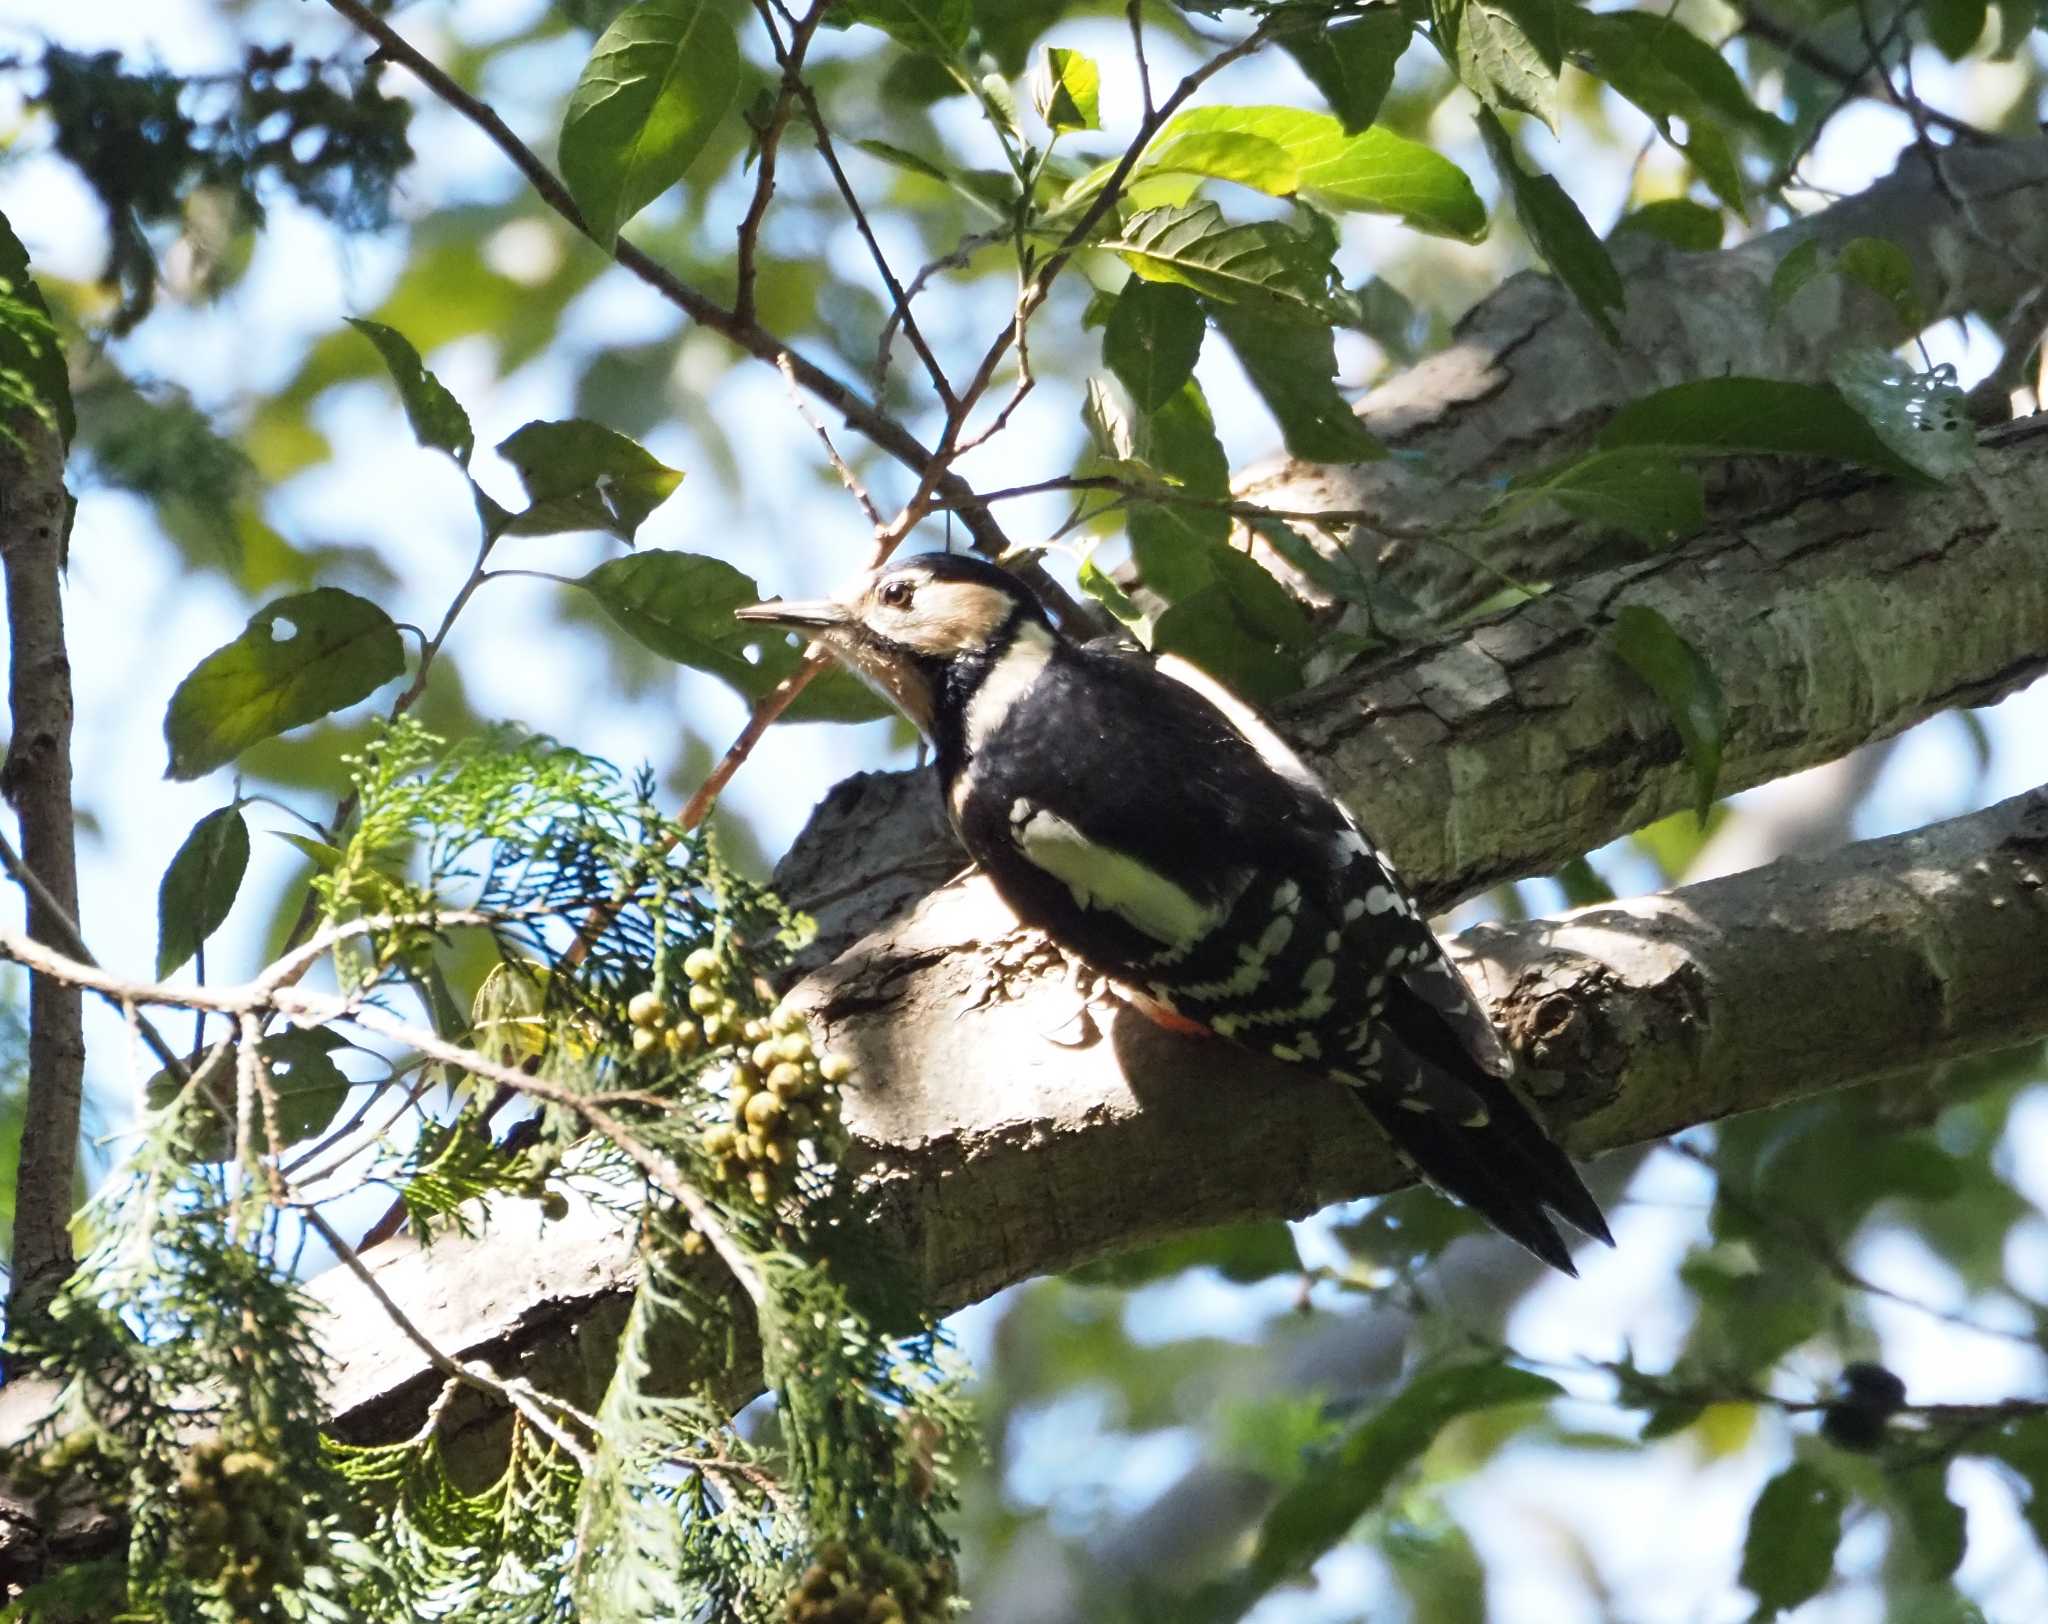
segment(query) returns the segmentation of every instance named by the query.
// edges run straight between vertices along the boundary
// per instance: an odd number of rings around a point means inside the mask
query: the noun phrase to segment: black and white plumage
[[[1341,804],[1251,710],[1187,662],[1069,641],[1017,579],[979,560],[926,554],[875,572],[841,599],[753,606],[740,618],[792,627],[820,642],[905,712],[931,740],[950,813],[963,843],[1019,917],[1122,986],[1145,1012],[1169,1027],[1206,1032],[1347,1084],[1410,1165],[1550,1264],[1575,1272],[1550,1214],[1611,1245],[1603,1215],[1571,1164],[1507,1081],[1512,1066],[1490,1022],[1396,875]]]

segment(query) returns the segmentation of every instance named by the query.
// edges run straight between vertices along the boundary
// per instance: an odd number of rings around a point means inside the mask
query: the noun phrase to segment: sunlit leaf
[[[630,544],[644,519],[678,487],[684,475],[658,461],[636,442],[599,424],[580,419],[529,422],[498,445],[497,452],[516,468],[529,497],[529,508],[508,520],[507,533],[528,535],[587,530],[602,530]]]
[[[321,589],[279,599],[258,610],[235,640],[205,657],[178,686],[170,702],[164,725],[172,779],[193,779],[233,759],[249,745],[359,701],[405,670],[399,631],[385,612],[363,598],[336,588]]]
[[[622,226],[685,175],[738,95],[742,65],[735,32],[724,10],[709,0],[642,0],[621,13],[599,38],[569,100],[559,141],[560,170],[594,240],[608,249]]]
[[[1394,214],[1417,228],[1465,240],[1476,240],[1486,232],[1485,209],[1460,168],[1429,148],[1378,128],[1348,135],[1337,119],[1305,110],[1272,106],[1211,106],[1175,114],[1147,150],[1138,173],[1182,170],[1242,183],[1275,196],[1301,195],[1334,209]]]
[[[1397,6],[1372,7],[1360,17],[1325,28],[1306,28],[1283,35],[1279,42],[1325,98],[1347,134],[1357,134],[1373,124],[1392,81],[1396,64],[1412,38],[1412,24]]]
[[[1533,246],[1611,343],[1620,341],[1613,317],[1625,307],[1626,295],[1622,280],[1606,249],[1563,187],[1552,176],[1525,172],[1506,132],[1490,109],[1480,109],[1478,125],[1496,167],[1514,199],[1518,217]]]
[[[1099,107],[1100,71],[1093,60],[1079,52],[1049,45],[1044,49],[1032,86],[1034,108],[1048,127],[1056,131],[1094,130],[1100,128]]]
[[[1309,238],[1276,221],[1231,224],[1213,202],[1152,210],[1135,215],[1105,244],[1146,280],[1179,283],[1217,301],[1253,303],[1303,319],[1324,317],[1332,268]]]
[[[1432,0],[1431,9],[1440,42],[1463,84],[1490,108],[1530,112],[1555,129],[1557,86],[1563,51],[1563,0]]]
[[[247,824],[237,803],[205,815],[194,825],[168,866],[160,883],[158,902],[159,941],[156,974],[160,981],[182,966],[219,927],[231,909],[248,864],[250,845]]]
[[[1201,302],[1190,289],[1172,282],[1151,282],[1134,276],[1117,296],[1103,334],[1103,359],[1142,410],[1153,411],[1171,399],[1192,375],[1206,328]]]
[[[911,50],[924,52],[943,61],[952,61],[964,49],[973,17],[970,0],[842,0],[833,10],[833,22],[840,26],[853,21],[877,27]]]
[[[77,431],[67,369],[44,298],[31,274],[27,253],[4,215],[0,215],[0,418],[9,410],[26,409],[45,415],[67,448]]]
[[[1843,1491],[1815,1465],[1797,1461],[1766,1483],[1752,1508],[1739,1576],[1740,1583],[1757,1597],[1760,1617],[1771,1618],[1818,1595],[1832,1575],[1845,1503]]]
[[[367,319],[349,318],[347,322],[374,345],[398,390],[401,402],[419,445],[445,451],[466,468],[474,446],[474,433],[463,407],[428,368],[410,341],[393,327]]]
[[[1644,605],[1625,605],[1615,615],[1613,645],[1618,655],[1652,688],[1665,705],[1682,740],[1692,769],[1696,792],[1695,812],[1703,819],[1713,800],[1720,766],[1727,712],[1725,698],[1718,679],[1691,644],[1656,610]]]

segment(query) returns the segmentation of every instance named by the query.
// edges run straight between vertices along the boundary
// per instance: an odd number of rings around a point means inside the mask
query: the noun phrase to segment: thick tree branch
[[[2002,310],[2030,291],[2048,261],[2048,139],[1940,150],[1940,175],[1920,152],[1907,152],[1894,174],[1853,198],[1720,253],[1686,254],[1630,233],[1613,246],[1629,279],[1621,345],[1608,345],[1554,279],[1530,272],[1514,277],[1465,316],[1451,344],[1365,396],[1357,410],[1366,427],[1403,457],[1348,467],[1277,460],[1248,470],[1235,484],[1238,496],[1275,508],[1374,512],[1399,532],[1425,526],[1455,536],[1458,522],[1498,494],[1492,482],[1509,470],[1567,460],[1586,449],[1600,424],[1622,403],[1681,381],[1730,373],[1820,380],[1845,347],[1892,346],[1911,336],[1890,304],[1839,277],[1813,282],[1776,321],[1767,320],[1769,280],[1782,257],[1808,239],[1836,248],[1857,236],[1891,240],[1908,253],[1930,322],[1974,310]],[[1393,540],[1367,526],[1346,525],[1341,542],[1365,566],[1387,569],[1433,616],[1484,597],[1498,585],[1452,553]],[[1584,526],[1540,520],[1488,539],[1485,555],[1528,579],[1558,579],[1586,561],[1591,536]],[[1295,579],[1283,564],[1267,560],[1284,579]]]
[[[77,878],[70,747],[73,701],[62,611],[61,584],[68,511],[61,444],[55,431],[23,412],[12,419],[13,438],[0,435],[0,570],[4,570],[9,639],[12,731],[0,784],[20,823],[20,862],[35,882],[26,886],[28,932],[39,941],[60,942],[56,923],[77,917]],[[84,1049],[80,993],[73,987],[36,979],[29,996],[28,1092],[17,1174],[8,1317],[14,1323],[46,1305],[75,1265],[70,1232],[83,1088]]]

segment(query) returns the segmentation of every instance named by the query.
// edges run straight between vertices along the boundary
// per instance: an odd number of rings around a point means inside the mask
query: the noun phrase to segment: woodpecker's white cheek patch
[[[1116,913],[1148,936],[1171,947],[1183,948],[1197,941],[1218,922],[1219,911],[1204,905],[1182,888],[1128,854],[1090,841],[1078,828],[1053,813],[1020,801],[1013,810],[1013,827],[1020,852],[1035,865],[1066,885],[1079,905]]]

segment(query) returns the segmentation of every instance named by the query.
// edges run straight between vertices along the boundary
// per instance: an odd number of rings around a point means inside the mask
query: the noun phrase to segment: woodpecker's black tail
[[[1576,1275],[1570,1252],[1550,1218],[1553,1212],[1589,1237],[1612,1246],[1612,1237],[1598,1205],[1571,1162],[1512,1087],[1477,1065],[1443,1023],[1406,1010],[1393,1031],[1384,1031],[1376,1079],[1353,1091],[1406,1161],[1429,1182],[1466,1205],[1552,1267]]]

